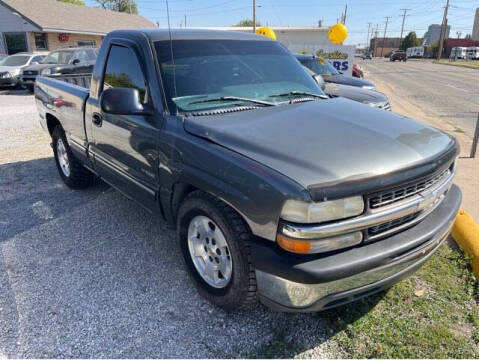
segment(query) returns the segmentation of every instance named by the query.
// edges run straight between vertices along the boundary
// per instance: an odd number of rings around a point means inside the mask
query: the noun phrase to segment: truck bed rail
[[[90,73],[87,73],[83,74],[53,74],[48,76],[48,77],[62,81],[82,87],[89,89],[90,87],[92,74]]]

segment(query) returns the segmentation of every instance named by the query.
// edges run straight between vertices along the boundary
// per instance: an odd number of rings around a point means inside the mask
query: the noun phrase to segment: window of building
[[[7,54],[11,55],[15,54],[19,52],[27,52],[28,50],[27,44],[26,33],[4,33],[4,37],[7,51]]]
[[[96,44],[95,40],[78,40],[78,46],[83,47],[92,47],[96,46]]]
[[[48,50],[47,38],[47,34],[45,33],[34,33],[35,42],[35,46],[37,50]]]
[[[137,57],[131,49],[121,46],[113,45],[110,50],[108,57],[104,78],[103,90],[104,89],[120,87],[125,88],[133,88],[139,91],[141,103],[145,103],[146,87],[147,89],[146,82]]]

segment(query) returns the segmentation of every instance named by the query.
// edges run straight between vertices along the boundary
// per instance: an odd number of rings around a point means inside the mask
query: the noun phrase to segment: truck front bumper
[[[432,256],[448,236],[461,202],[461,192],[457,186],[453,185],[440,205],[421,222],[408,229],[390,237],[373,243],[330,254],[322,254],[306,256],[294,255],[286,252],[274,244],[259,241],[251,244],[253,265],[255,266],[259,294],[262,302],[273,309],[290,312],[311,312],[330,308],[344,304],[385,289],[410,275]]]

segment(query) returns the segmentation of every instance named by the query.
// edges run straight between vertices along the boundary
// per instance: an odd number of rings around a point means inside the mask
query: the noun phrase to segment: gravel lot
[[[258,304],[239,313],[226,314],[200,298],[186,274],[173,231],[166,228],[164,223],[101,182],[86,191],[72,191],[64,186],[56,172],[48,138],[39,127],[33,96],[20,92],[3,92],[0,96],[0,235],[0,357],[49,357],[110,357],[187,357],[288,356],[317,357],[332,356],[327,352],[330,320],[323,315],[292,315],[275,313]]]

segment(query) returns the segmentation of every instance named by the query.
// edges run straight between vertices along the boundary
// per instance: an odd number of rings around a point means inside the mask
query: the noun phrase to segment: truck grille
[[[370,209],[373,209],[388,205],[400,201],[417,194],[448,178],[451,173],[451,169],[449,168],[440,172],[421,179],[415,182],[409,183],[402,186],[386,190],[370,195],[368,201]]]
[[[368,228],[368,236],[373,237],[394,228],[398,227],[407,223],[415,219],[419,216],[420,212],[416,212],[416,213],[406,215],[406,216],[387,222]]]

